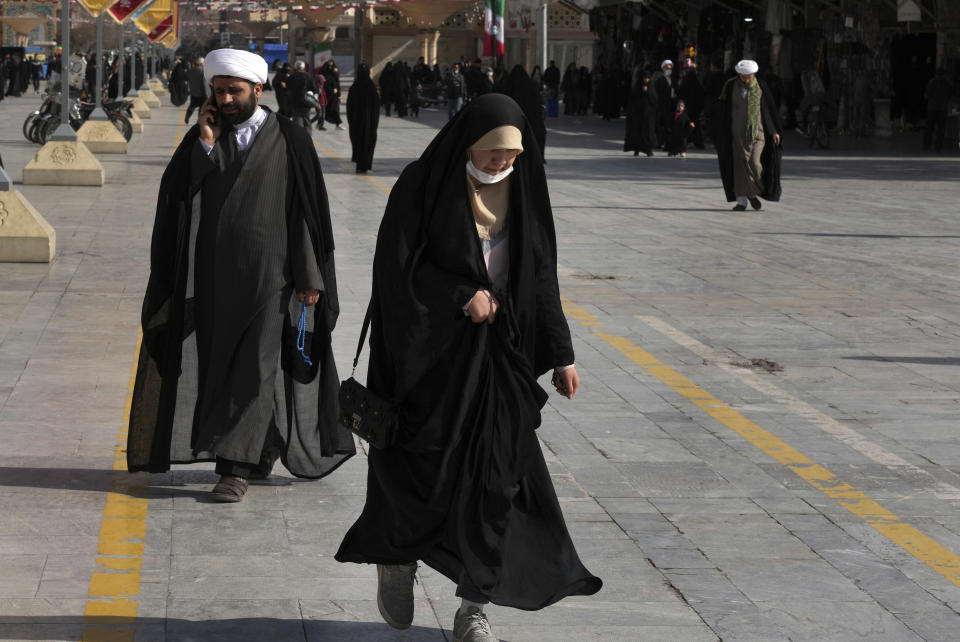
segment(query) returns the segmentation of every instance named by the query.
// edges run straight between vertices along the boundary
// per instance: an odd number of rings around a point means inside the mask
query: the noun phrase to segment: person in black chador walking
[[[405,629],[413,622],[413,583],[419,559],[455,583],[462,603],[454,618],[454,641],[495,642],[483,609],[488,602],[528,610],[542,609],[569,595],[594,595],[603,584],[582,565],[569,535],[536,434],[547,397],[536,377],[552,369],[554,386],[561,395],[572,399],[579,385],[569,329],[561,307],[556,269],[556,239],[544,168],[534,134],[515,100],[494,92],[474,99],[441,130],[418,160],[407,166],[393,187],[379,231],[373,267],[368,388],[398,404],[402,423],[394,444],[384,449],[370,447],[366,504],[360,517],[347,533],[335,558],[341,562],[377,563],[379,609],[388,625]]]

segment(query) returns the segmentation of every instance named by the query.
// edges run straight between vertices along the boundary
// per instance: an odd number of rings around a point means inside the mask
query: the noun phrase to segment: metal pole
[[[354,77],[356,77],[356,72],[363,59],[363,43],[362,39],[363,25],[363,12],[359,7],[354,9]]]
[[[95,105],[94,109],[90,115],[88,120],[109,120],[106,114],[102,107],[103,68],[103,15],[102,13],[97,17],[96,30],[96,85],[94,93],[94,101]]]
[[[70,0],[61,0],[61,42],[62,46],[61,61],[61,123],[49,139],[55,141],[77,141],[77,136],[69,123],[70,98],[69,93],[70,59]]]
[[[118,54],[118,69],[117,73],[118,77],[118,94],[117,99],[121,100],[125,97],[126,93],[124,89],[124,24],[120,22],[119,27]]]
[[[548,62],[548,35],[547,31],[548,27],[548,5],[545,1],[540,8],[540,26],[541,46],[539,59],[540,68],[542,73],[546,70]]]
[[[137,89],[142,90],[149,90],[149,85],[147,84],[148,74],[148,48],[145,43],[142,49],[142,55],[143,81],[142,85]],[[147,43],[145,35],[142,42]]]

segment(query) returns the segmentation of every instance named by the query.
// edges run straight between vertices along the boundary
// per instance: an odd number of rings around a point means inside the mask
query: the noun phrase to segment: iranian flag
[[[485,5],[484,28],[485,33],[483,53],[484,56],[502,56],[505,54],[504,37],[504,12],[505,0],[485,0]]]

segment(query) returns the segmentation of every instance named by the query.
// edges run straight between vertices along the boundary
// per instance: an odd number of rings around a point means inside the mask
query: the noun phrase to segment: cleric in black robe
[[[375,85],[370,77],[370,70],[368,64],[362,63],[358,66],[356,79],[350,89],[346,104],[346,111],[352,151],[351,161],[356,163],[356,173],[364,173],[372,169],[372,161],[377,140],[377,132],[380,114],[380,99]]]
[[[321,169],[312,141],[304,129],[256,105],[268,70],[262,58],[249,52],[223,49],[211,52],[204,65],[205,79],[213,86],[217,107],[206,102],[199,123],[187,132],[162,177],[151,247],[151,271],[142,309],[143,337],[130,416],[127,457],[129,471],[164,472],[174,463],[215,460],[221,478],[212,497],[220,501],[240,501],[247,490],[247,478],[267,476],[277,456],[296,477],[321,478],[355,453],[353,437],[335,421],[338,379],[329,339],[339,312],[329,210]],[[300,315],[304,315],[303,355],[297,350]]]
[[[779,201],[781,194],[780,174],[782,153],[781,140],[782,127],[772,94],[763,82],[755,76],[759,66],[753,60],[741,60],[734,69],[739,75],[727,81],[723,88],[718,105],[715,142],[723,187],[728,202],[737,201],[734,210],[744,211],[748,203],[758,211],[762,206],[760,198],[770,201]]]
[[[509,75],[501,85],[501,92],[507,94],[518,103],[532,128],[541,156],[545,158],[545,144],[546,130],[544,118],[544,110],[538,86],[530,77],[520,64],[514,66]]]
[[[642,72],[636,85],[631,93],[626,112],[626,127],[623,151],[633,151],[636,157],[642,152],[649,157],[654,155],[653,150],[658,146],[656,133],[658,113],[658,99],[656,91],[652,84],[651,74]]]
[[[543,166],[532,130],[518,105],[504,94],[492,93],[477,98],[450,120],[416,161],[406,167],[392,189],[379,231],[373,269],[370,353],[367,384],[375,392],[398,403],[401,415],[400,433],[393,447],[369,449],[366,505],[335,556],[341,562],[378,563],[381,613],[394,628],[408,627],[413,615],[412,585],[418,559],[456,583],[464,605],[458,613],[454,636],[462,617],[476,616],[485,601],[527,610],[541,609],[567,596],[596,594],[603,583],[584,568],[569,536],[535,431],[547,396],[536,377],[555,368],[554,383],[562,394],[572,397],[578,384],[570,333],[561,307],[557,277],[555,231]],[[479,149],[517,153],[512,172],[504,165],[473,167]],[[482,145],[489,137],[512,131],[513,145]]]

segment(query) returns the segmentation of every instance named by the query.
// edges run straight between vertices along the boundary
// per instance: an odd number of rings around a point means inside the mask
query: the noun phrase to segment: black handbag
[[[399,424],[399,411],[394,403],[371,391],[353,378],[356,369],[369,326],[371,314],[368,306],[350,378],[341,382],[338,398],[339,402],[338,419],[343,426],[376,448],[383,449],[393,444]]]

